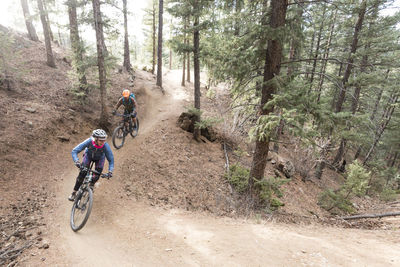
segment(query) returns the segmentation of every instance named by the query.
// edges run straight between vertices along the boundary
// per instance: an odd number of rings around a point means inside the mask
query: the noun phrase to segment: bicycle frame
[[[133,125],[132,126],[132,122],[131,118],[133,113],[134,115],[134,112],[127,114],[121,114],[117,113],[114,115],[122,117],[122,119],[119,124],[119,125],[124,126],[124,130],[127,134],[128,133],[131,131],[128,129],[131,129]],[[126,124],[127,122],[128,124],[128,125]]]
[[[81,171],[87,171],[87,173],[82,184],[79,189],[80,190],[82,191],[87,188],[88,185],[92,182],[93,178],[93,174],[96,174],[102,177],[105,177],[105,175],[103,175],[99,172],[95,170],[92,169],[93,167],[94,162],[91,162],[89,168],[85,167],[83,167],[82,166]]]

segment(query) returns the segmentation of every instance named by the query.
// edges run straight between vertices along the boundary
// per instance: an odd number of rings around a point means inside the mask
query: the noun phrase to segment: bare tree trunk
[[[188,52],[187,55],[187,74],[186,81],[190,83],[191,81],[190,65],[191,64],[190,61],[190,55],[192,54]],[[189,45],[189,42],[188,43]]]
[[[378,109],[379,104],[383,93],[383,87],[381,87],[376,100],[375,103],[374,108],[371,114],[370,119],[372,121],[374,120],[376,113]],[[360,156],[362,149],[362,148],[360,145],[356,152],[354,158],[354,160],[358,158]],[[387,70],[386,75],[386,79],[388,78],[389,70]]]
[[[377,112],[379,105],[379,104],[381,100],[384,88],[382,87],[381,87],[376,100],[375,103],[374,108],[371,114],[370,119],[372,122],[375,118],[375,116]],[[386,71],[385,80],[387,80],[388,79],[390,70],[389,69]]]
[[[317,59],[319,55],[320,51],[320,45],[322,34],[323,29],[324,27],[324,23],[325,19],[324,18],[320,24],[320,27],[318,32],[317,41],[314,57],[312,70],[311,72],[310,83],[309,94],[312,90],[312,87],[314,78],[314,74],[316,69],[317,63]],[[325,17],[326,8],[326,4],[324,4],[322,17]]]
[[[260,105],[261,109],[260,112],[260,116],[266,116],[273,112],[274,107],[264,108],[265,104],[271,100],[276,90],[276,85],[270,81],[276,76],[279,75],[281,59],[282,55],[283,45],[279,39],[268,40],[268,46],[265,55],[264,75],[262,89],[262,95]],[[254,179],[260,180],[263,178],[269,149],[269,136],[263,140],[257,139],[250,172],[249,189],[250,197],[253,193]],[[284,26],[286,19],[286,12],[288,4],[288,0],[271,0],[271,8],[269,25],[273,30]]]
[[[100,4],[100,0],[92,0],[93,8],[94,21],[95,25],[96,36],[97,52],[98,66],[100,86],[101,102],[101,106],[100,125],[105,128],[108,128],[109,123],[108,122],[108,115],[106,103],[106,70],[104,64],[104,43],[103,24],[101,15]]]
[[[197,0],[195,0],[195,7],[194,7],[196,14],[194,20],[194,28],[195,28],[193,36],[193,42],[194,50],[193,48],[194,60],[194,105],[196,109],[200,110],[200,73],[199,50],[200,35],[198,27],[199,23],[198,5]],[[194,129],[194,139],[198,141],[200,140],[200,130],[199,128],[195,126]],[[200,122],[200,115],[196,114],[194,122]]]
[[[391,119],[395,109],[396,105],[398,102],[398,95],[392,95],[389,100],[384,112],[382,116],[381,123],[377,128],[373,144],[371,146],[363,162],[363,166],[367,163],[371,156],[373,152],[384,132]]]
[[[183,67],[182,72],[182,77],[181,86],[185,86],[185,73],[186,57],[186,52],[183,52],[183,60],[182,69]],[[186,45],[187,40],[186,39],[186,27],[187,27],[186,23],[186,19],[183,20],[185,20],[184,23],[184,44]]]
[[[342,87],[339,93],[339,96],[336,104],[335,111],[336,113],[341,112],[343,103],[344,103],[346,91],[347,89],[348,80],[350,76],[353,65],[354,59],[354,55],[357,51],[358,37],[363,25],[364,16],[366,12],[366,0],[363,0],[359,13],[357,22],[355,28],[352,41],[351,50],[348,58],[345,72],[342,81]]]
[[[87,81],[85,71],[83,64],[83,46],[80,39],[78,26],[77,19],[77,0],[71,0],[66,2],[68,6],[68,10],[70,26],[70,38],[72,50],[73,50],[75,66],[79,81],[79,87],[81,92],[86,96],[88,92]]]
[[[297,37],[293,37],[291,40],[290,45],[289,58],[289,62],[293,62],[294,61],[299,58],[298,57],[300,52],[301,41]],[[302,4],[298,4],[297,9],[297,14],[295,18],[294,19],[294,31],[299,32],[301,31],[303,20],[303,11],[304,9]],[[294,63],[290,63],[287,70],[287,74],[290,78],[293,74],[293,72],[297,69],[294,67]]]
[[[234,36],[239,36],[240,28],[240,21],[239,17],[238,17],[241,11],[242,7],[242,1],[244,0],[235,0],[235,5],[234,10],[236,18],[235,17],[234,26]]]
[[[311,45],[309,53],[309,58],[312,58],[313,57],[314,45],[316,32],[317,31],[313,30],[312,40],[311,41]],[[306,79],[309,79],[309,72],[307,72],[306,75]],[[307,62],[307,66],[308,65],[312,64],[309,62],[311,61]],[[308,70],[308,67],[307,68]]]
[[[29,7],[27,1],[28,0],[21,0],[21,3],[25,20],[25,23],[27,28],[29,39],[33,41],[39,41],[37,34],[32,22],[32,18],[30,14]]]
[[[56,67],[54,58],[51,45],[50,34],[48,30],[49,28],[47,23],[46,18],[44,11],[42,0],[37,0],[38,7],[40,12],[40,16],[43,28],[45,42],[47,58],[47,65],[54,68]]]
[[[153,75],[155,71],[156,57],[156,13],[155,0],[153,0],[153,26],[152,38],[153,44],[153,51],[152,68],[152,73]]]
[[[170,48],[169,55],[169,68],[171,71],[172,67],[172,51]]]
[[[130,57],[129,44],[128,32],[127,13],[127,0],[123,0],[123,5],[124,23],[124,57],[123,66],[126,71],[130,71],[131,69]]]
[[[289,61],[290,62],[294,62],[298,57],[300,53],[300,50],[301,42],[298,37],[293,37],[290,42]],[[296,10],[297,15],[294,19],[294,31],[299,32],[301,31],[303,20],[303,10],[304,10],[303,6],[304,5],[299,3],[297,7],[297,12]],[[282,133],[285,125],[285,121],[281,118],[279,124],[276,129],[275,134],[275,138],[273,146],[273,150],[278,153],[279,149],[279,140]],[[296,63],[289,63],[289,65],[287,69],[287,74],[290,80],[291,79],[292,79],[293,72],[297,70],[297,68],[294,64]],[[282,114],[282,111],[280,109],[279,114]]]
[[[396,154],[394,154],[390,164],[387,165],[390,167],[394,167],[395,164],[398,158],[399,154],[398,150],[397,152],[394,153]]]
[[[333,33],[336,21],[337,15],[337,9],[336,9],[330,26],[330,30],[328,39],[324,54],[323,58],[325,59],[322,63],[320,79],[318,87],[318,94],[317,103],[321,102],[320,101],[321,94],[324,81],[327,64],[327,60],[326,60],[329,56],[330,49]]]
[[[354,116],[357,110],[361,90],[361,86],[360,81],[358,81],[355,87],[354,94],[352,99],[352,103],[351,110],[353,116]],[[338,166],[342,158],[343,158],[347,142],[347,140],[343,138],[341,141],[340,149],[338,151],[335,157],[333,164],[334,166]],[[372,15],[373,19],[370,25],[369,24],[368,33],[366,39],[369,40],[372,33],[372,25],[378,14],[378,10],[377,5]],[[368,56],[369,55],[365,54],[362,59],[361,63],[360,72],[363,73],[365,72],[367,67],[368,61]],[[365,46],[365,51],[368,51],[370,44],[368,40]],[[348,129],[350,130],[350,125]]]
[[[347,145],[347,140],[343,138],[342,138],[340,143],[339,148],[333,161],[333,164],[331,165],[338,167],[339,165],[339,163],[343,156],[345,151],[346,143]]]
[[[163,0],[159,0],[159,21],[158,26],[159,24],[158,33],[158,41],[157,60],[157,80],[156,85],[162,87],[162,42],[163,38],[162,34],[163,28]]]
[[[54,42],[54,37],[53,33],[51,29],[51,23],[49,17],[49,13],[47,7],[47,3],[46,1],[48,0],[43,0],[43,5],[44,9],[47,22],[49,34],[50,34],[51,41]]]
[[[188,52],[187,57],[187,76],[186,81],[190,83],[191,82],[190,67],[190,57],[191,53]],[[187,20],[187,25],[190,25],[190,17],[188,17]],[[187,44],[189,47],[190,43],[190,41],[188,38],[187,40]]]
[[[319,160],[318,160],[315,172],[315,178],[320,179],[321,179],[323,172],[324,169],[326,165],[327,156],[329,152],[331,145],[331,141],[329,138],[325,143],[321,145],[321,148]]]

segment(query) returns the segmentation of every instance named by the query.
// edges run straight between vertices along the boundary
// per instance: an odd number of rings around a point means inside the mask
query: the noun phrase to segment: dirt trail
[[[66,199],[74,183],[78,171],[72,167],[69,153],[60,153],[57,157],[67,168],[54,172],[54,180],[63,180],[57,187],[57,192],[53,210],[48,214],[49,238],[50,248],[42,251],[42,255],[32,258],[25,263],[29,266],[180,266],[328,266],[400,266],[400,235],[398,230],[376,231],[330,228],[319,226],[302,226],[277,224],[254,220],[238,220],[215,216],[200,212],[196,213],[153,206],[127,198],[122,194],[123,178],[127,175],[135,175],[141,180],[140,174],[135,173],[135,167],[128,158],[139,156],[145,147],[146,137],[155,130],[161,121],[166,120],[174,121],[183,109],[183,104],[186,94],[174,77],[181,77],[176,73],[170,72],[165,76],[164,85],[167,94],[163,97],[157,89],[146,89],[146,111],[141,118],[141,128],[138,137],[128,140],[123,148],[119,150],[113,149],[116,163],[115,176],[111,181],[101,180],[95,190],[93,210],[86,226],[78,233],[72,232],[69,225],[69,216],[71,205]]]

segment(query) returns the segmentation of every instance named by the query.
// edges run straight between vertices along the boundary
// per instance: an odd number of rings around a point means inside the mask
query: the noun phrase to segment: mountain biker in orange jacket
[[[130,92],[128,89],[124,89],[122,93],[122,96],[118,101],[113,111],[113,114],[116,114],[116,110],[122,105],[124,105],[125,110],[124,111],[124,115],[131,114],[132,121],[132,125],[136,125],[136,117],[137,113],[136,111],[138,107],[137,103],[134,97]]]
[[[105,131],[101,129],[97,129],[92,132],[92,136],[81,143],[74,148],[71,153],[73,160],[75,164],[78,168],[84,167],[89,168],[91,162],[95,162],[95,170],[101,173],[103,169],[106,157],[109,163],[109,167],[108,178],[112,178],[112,172],[114,168],[114,159],[112,151],[109,145],[106,141],[107,135]],[[71,201],[74,201],[76,193],[79,188],[83,182],[87,172],[83,170],[81,170],[77,178],[72,194],[67,199]],[[89,185],[93,188],[94,184],[98,181],[99,175],[93,173],[92,183]],[[82,163],[79,162],[78,154],[85,149],[83,156]]]

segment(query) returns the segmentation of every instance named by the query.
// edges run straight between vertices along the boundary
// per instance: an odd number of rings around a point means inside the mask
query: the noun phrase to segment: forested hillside
[[[93,129],[104,128],[115,159],[114,178],[94,188],[94,213],[83,230],[108,233],[100,241],[123,239],[124,250],[129,251],[131,239],[106,231],[112,224],[133,234],[128,222],[133,219],[124,210],[134,210],[148,223],[156,212],[148,208],[169,210],[163,225],[176,235],[166,218],[182,211],[198,216],[202,214],[263,222],[309,224],[324,228],[328,226],[398,231],[398,219],[378,219],[384,216],[399,216],[400,172],[400,62],[400,38],[398,3],[391,0],[321,1],[271,0],[230,0],[222,1],[200,0],[150,0],[139,2],[124,0],[17,0],[0,3],[4,11],[0,27],[0,199],[2,203],[0,211],[0,265],[39,264],[48,256],[48,264],[60,264],[57,255],[66,260],[76,254],[63,251],[61,244],[86,246],[96,239],[79,239],[66,227],[65,209],[71,212],[67,196],[78,172],[70,155],[72,148],[90,136]],[[113,143],[120,118],[113,111],[125,88],[134,93],[137,103],[137,115],[141,123],[137,137],[126,134],[125,144],[120,149]],[[221,265],[221,261],[210,259],[196,259],[195,264]],[[134,224],[141,234],[148,235],[144,224]],[[176,256],[170,263],[190,264]],[[118,262],[119,254],[113,251],[109,261]],[[90,257],[86,263],[99,264],[100,258]],[[135,238],[152,253],[153,246]],[[353,215],[371,215],[366,220]],[[141,265],[156,264],[146,259]],[[262,264],[255,255],[254,265]],[[66,265],[76,265],[72,259]],[[157,233],[160,226],[152,225]],[[297,259],[290,264],[303,262]]]

